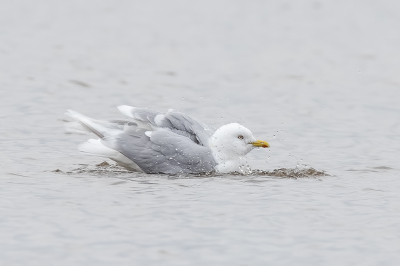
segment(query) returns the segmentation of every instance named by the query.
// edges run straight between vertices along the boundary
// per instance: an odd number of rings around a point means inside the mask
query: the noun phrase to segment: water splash
[[[324,171],[317,170],[311,167],[302,168],[298,167],[294,168],[281,168],[270,171],[256,169],[252,169],[248,166],[246,166],[241,169],[241,172],[234,172],[227,174],[221,174],[214,172],[212,172],[193,174],[161,175],[164,176],[168,176],[172,178],[177,178],[209,177],[238,176],[265,176],[269,177],[292,178],[312,178],[326,176],[330,176]],[[104,162],[91,166],[85,164],[77,168],[70,171],[65,172],[58,169],[51,171],[56,173],[72,175],[81,174],[86,174],[99,176],[100,175],[108,176],[112,175],[114,176],[130,174],[138,173],[140,172],[132,172],[122,167],[115,164],[110,164],[105,161]],[[139,174],[147,175],[143,173]]]
[[[121,174],[132,173],[132,172],[122,167],[115,164],[116,165],[107,163],[109,162],[104,161],[101,163],[97,164],[93,166],[85,164],[81,164],[81,166],[77,168],[65,172],[59,169],[57,169],[51,172],[71,175],[82,174],[104,175],[111,175],[109,174],[116,175]]]
[[[297,168],[283,168],[275,169],[271,171],[257,170],[253,170],[251,175],[256,176],[269,176],[287,178],[308,178],[326,176],[330,176],[324,171],[317,170],[311,167],[309,168],[299,168],[295,167]]]

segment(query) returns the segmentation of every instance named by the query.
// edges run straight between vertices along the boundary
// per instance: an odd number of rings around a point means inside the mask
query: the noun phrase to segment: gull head
[[[236,156],[243,156],[255,148],[260,147],[266,148],[271,146],[265,141],[257,140],[253,135],[250,130],[243,126],[237,123],[233,123],[222,126],[218,129],[214,133],[211,138],[211,146],[214,151],[216,150],[219,153],[223,153],[227,155]]]

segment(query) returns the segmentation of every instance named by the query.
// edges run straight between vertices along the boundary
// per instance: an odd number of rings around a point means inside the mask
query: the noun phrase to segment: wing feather
[[[142,108],[133,107],[122,105],[117,108],[125,115],[132,118],[137,122],[139,121],[146,124],[151,125],[153,129],[160,128],[165,128],[170,130],[175,133],[186,137],[190,139],[197,144],[204,146],[207,146],[208,140],[212,133],[208,127],[194,118],[180,112],[175,111],[171,109],[165,114],[155,111]]]
[[[119,152],[133,161],[146,173],[164,173],[168,174],[187,173],[196,173],[209,172],[213,171],[216,164],[210,149],[196,144],[187,138],[170,131],[162,130],[153,131],[150,137],[146,135],[142,129],[135,133],[124,131],[117,136],[104,137],[101,142],[106,146]]]

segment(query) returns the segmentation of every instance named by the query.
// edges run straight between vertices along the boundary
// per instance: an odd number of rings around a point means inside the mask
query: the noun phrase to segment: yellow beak
[[[271,146],[265,141],[259,140],[258,140],[257,141],[250,143],[254,146],[256,147],[260,147],[267,148]]]

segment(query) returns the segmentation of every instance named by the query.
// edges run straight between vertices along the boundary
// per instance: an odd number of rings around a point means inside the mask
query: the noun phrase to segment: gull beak
[[[267,148],[271,146],[265,141],[259,140],[257,140],[254,142],[249,143],[256,147],[260,147]]]

